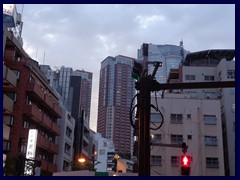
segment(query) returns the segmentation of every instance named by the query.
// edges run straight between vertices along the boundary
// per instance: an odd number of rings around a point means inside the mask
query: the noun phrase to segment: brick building
[[[52,173],[57,171],[57,166],[55,163],[55,155],[59,153],[59,148],[56,143],[56,136],[60,136],[60,128],[57,122],[61,116],[62,110],[59,106],[57,96],[48,84],[47,80],[42,72],[39,68],[38,62],[32,59],[26,54],[21,45],[11,32],[7,31],[7,28],[4,28],[3,38],[5,47],[4,48],[3,61],[4,65],[15,73],[17,77],[16,87],[10,88],[4,86],[3,90],[5,94],[14,101],[12,115],[14,122],[11,128],[9,138],[10,147],[7,153],[7,160],[17,158],[20,156],[26,156],[28,136],[29,129],[36,129],[38,130],[36,146],[35,160],[41,160],[41,165],[42,175],[51,175]],[[19,174],[18,169],[16,168],[16,172],[12,172],[14,176]],[[12,168],[16,167],[14,162]]]

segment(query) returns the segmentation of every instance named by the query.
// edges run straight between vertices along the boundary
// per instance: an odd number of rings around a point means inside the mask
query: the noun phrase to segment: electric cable
[[[139,129],[135,127],[132,117],[133,113],[135,108],[138,107],[138,104],[137,104],[133,106],[134,99],[140,94],[138,92],[132,99],[130,107],[130,122],[131,126],[135,129]]]

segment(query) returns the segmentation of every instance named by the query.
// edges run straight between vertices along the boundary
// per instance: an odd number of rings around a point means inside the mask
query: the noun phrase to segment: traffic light
[[[144,43],[142,46],[143,54],[143,56],[148,56],[148,44]]]
[[[185,154],[187,151],[188,147],[184,141],[182,144],[182,152]]]
[[[186,155],[182,155],[180,160],[181,162],[181,175],[184,175],[189,176],[190,172],[191,158],[191,157]]]
[[[141,74],[143,70],[143,68],[141,62],[140,62],[136,60],[134,60],[132,71],[132,77],[138,81],[140,80]]]

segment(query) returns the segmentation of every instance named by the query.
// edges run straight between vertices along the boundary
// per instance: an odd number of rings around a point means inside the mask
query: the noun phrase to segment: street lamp
[[[87,157],[86,159],[82,157],[83,158],[79,158],[78,161],[78,162],[83,163],[87,162],[86,161],[87,158],[87,160],[92,162],[92,169],[94,172],[94,169],[95,165],[100,164],[98,163],[102,163],[101,162],[94,159],[91,159]]]

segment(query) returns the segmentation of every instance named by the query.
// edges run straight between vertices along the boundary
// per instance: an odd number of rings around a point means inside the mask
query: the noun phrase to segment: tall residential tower
[[[129,116],[129,112],[131,101],[135,93],[134,82],[131,76],[133,60],[135,59],[119,55],[115,57],[108,57],[101,62],[100,79],[99,92],[98,115],[97,132],[102,133],[102,135],[108,139],[112,140],[116,148],[119,152],[123,152],[132,153],[132,143],[133,139],[132,130],[130,123]]]

